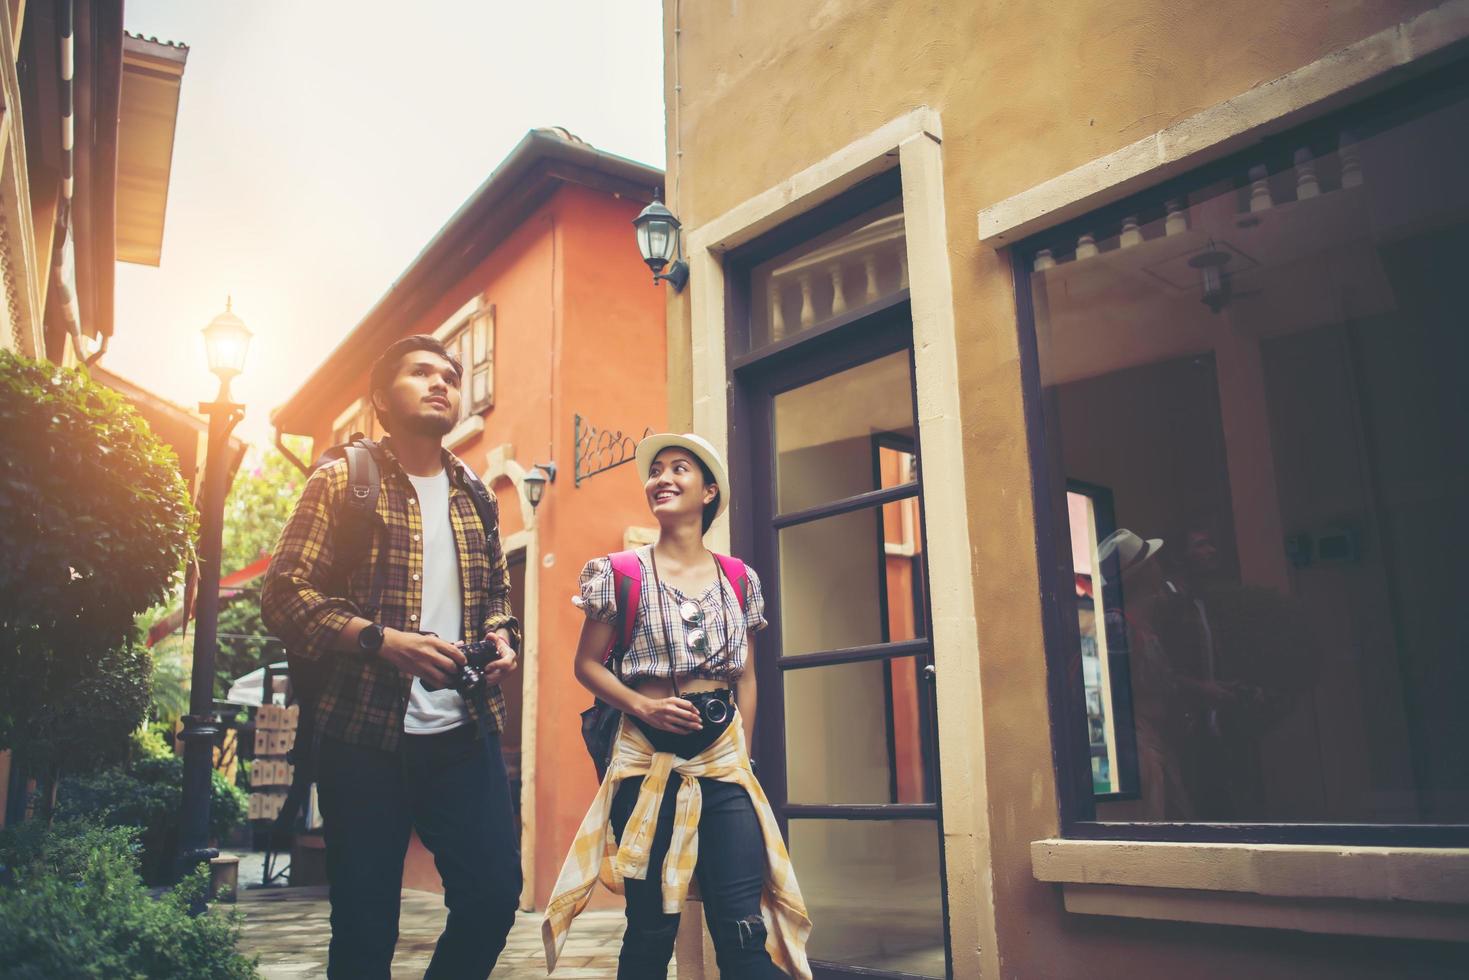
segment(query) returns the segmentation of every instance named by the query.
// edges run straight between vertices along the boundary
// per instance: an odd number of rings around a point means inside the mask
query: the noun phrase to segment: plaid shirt
[[[317,733],[357,744],[393,751],[401,740],[412,679],[377,656],[336,648],[337,633],[359,614],[394,630],[417,630],[422,609],[423,527],[416,492],[391,450],[391,440],[384,440],[381,491],[375,509],[381,523],[366,560],[351,574],[346,596],[329,595],[329,583],[335,581],[333,525],[348,489],[348,464],[344,458],[324,465],[311,476],[273,554],[262,592],[262,617],[266,625],[300,658],[334,660],[317,707]],[[462,634],[466,640],[482,638],[491,630],[505,628],[519,650],[521,630],[511,611],[508,565],[499,540],[498,524],[484,529],[465,483],[464,464],[445,450],[443,463],[450,474],[450,517],[459,563],[463,611]],[[495,734],[505,725],[507,707],[497,685],[479,696],[465,698],[471,720]],[[378,577],[379,603],[374,609],[370,599],[375,573]]]
[[[760,579],[752,567],[746,566],[745,606],[743,613],[734,586],[722,573],[699,596],[688,595],[665,581],[656,589],[649,546],[635,550],[642,567],[642,585],[631,644],[621,657],[620,676],[625,683],[646,677],[670,677],[669,638],[674,644],[672,656],[679,675],[732,682],[744,674],[749,634],[767,627]],[[619,618],[614,575],[609,557],[590,560],[580,574],[579,594],[571,600],[590,619],[616,626]],[[699,608],[692,622],[683,618],[679,609],[690,601]],[[691,632],[697,627],[706,634],[701,647],[690,643]]]

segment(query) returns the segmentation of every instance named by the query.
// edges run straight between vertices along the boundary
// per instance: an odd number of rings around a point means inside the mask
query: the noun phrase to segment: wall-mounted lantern
[[[1232,285],[1229,273],[1226,269],[1232,258],[1230,253],[1218,247],[1212,239],[1204,251],[1188,260],[1190,266],[1200,271],[1202,283],[1202,294],[1201,301],[1215,314],[1220,313],[1229,302],[1232,292]]]
[[[654,284],[661,280],[670,282],[677,293],[683,289],[688,279],[689,270],[681,255],[680,230],[681,224],[675,215],[661,203],[655,190],[654,199],[633,221],[640,253],[654,274]],[[665,265],[669,270],[664,274]]]
[[[535,512],[544,496],[546,484],[555,482],[557,470],[557,466],[553,461],[545,464],[534,464],[528,473],[523,478],[525,497]]]

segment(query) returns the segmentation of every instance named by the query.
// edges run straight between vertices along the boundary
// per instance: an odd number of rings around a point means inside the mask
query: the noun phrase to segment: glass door
[[[929,630],[921,488],[908,307],[905,301],[878,316],[804,346],[798,353],[737,371],[742,415],[748,419],[749,527],[757,568],[766,575],[771,626],[757,641],[761,685],[756,749],[764,784],[776,808],[814,924],[808,955],[821,975],[945,976],[947,963],[933,690],[934,672]]]

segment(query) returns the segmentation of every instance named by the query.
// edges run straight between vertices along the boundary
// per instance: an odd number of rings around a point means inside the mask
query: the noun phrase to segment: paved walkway
[[[323,888],[294,888],[240,889],[238,907],[245,916],[241,948],[247,955],[260,955],[260,975],[267,980],[292,980],[324,977],[329,933],[329,905]],[[576,921],[556,971],[555,980],[587,980],[616,977],[616,958],[624,923],[622,911],[586,911]],[[393,980],[415,980],[423,976],[445,917],[441,895],[405,889],[400,924],[400,936],[393,965]],[[520,913],[493,980],[541,980],[546,977],[539,913]]]

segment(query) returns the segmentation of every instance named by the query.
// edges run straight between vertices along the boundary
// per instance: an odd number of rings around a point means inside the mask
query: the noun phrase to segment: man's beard
[[[431,438],[442,438],[452,430],[457,420],[434,415],[411,415],[406,417],[401,416],[394,420],[393,431]]]

